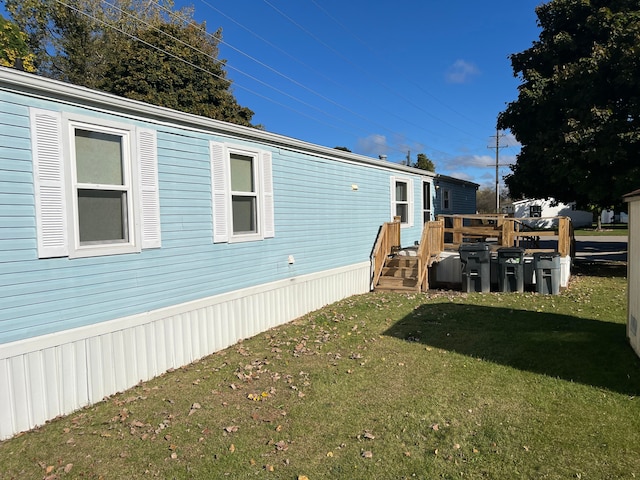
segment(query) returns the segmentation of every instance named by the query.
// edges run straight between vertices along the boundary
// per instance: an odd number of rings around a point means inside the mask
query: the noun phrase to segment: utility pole
[[[410,150],[408,150],[406,158],[406,164],[407,166],[411,166]]]
[[[504,137],[504,134],[500,134],[499,130],[500,129],[496,128],[496,135],[490,138],[495,138],[495,146],[488,146],[487,148],[491,149],[495,149],[495,172],[496,170],[495,179],[496,203],[496,213],[500,213],[500,200],[499,177],[499,166],[506,166],[506,164],[499,164],[499,152],[501,148],[506,148],[506,145],[500,145],[500,139]],[[492,164],[487,166],[493,166]]]

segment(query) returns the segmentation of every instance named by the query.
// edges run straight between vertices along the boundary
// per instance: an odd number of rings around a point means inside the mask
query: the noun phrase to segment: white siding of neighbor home
[[[627,335],[631,345],[635,351],[640,357],[640,251],[640,191],[638,194],[627,199],[629,209],[628,214],[629,224],[628,253],[627,266],[628,272],[627,276],[628,280],[628,308]]]

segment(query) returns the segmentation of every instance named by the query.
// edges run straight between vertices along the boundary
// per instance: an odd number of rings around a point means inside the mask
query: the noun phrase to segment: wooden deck
[[[414,255],[399,255],[400,246],[400,228],[399,217],[393,222],[385,223],[381,228],[372,255],[373,273],[372,288],[377,291],[398,291],[417,292],[429,290],[429,268],[440,259],[442,252],[450,250],[457,251],[462,244],[474,242],[489,242],[491,249],[496,250],[501,247],[524,247],[526,256],[538,252],[558,252],[561,257],[575,256],[575,240],[570,217],[514,218],[501,215],[439,215],[436,221],[425,223],[420,243]],[[551,219],[558,226],[554,229],[535,229],[532,225],[541,220]],[[555,249],[539,248],[539,242],[543,237],[558,242]]]

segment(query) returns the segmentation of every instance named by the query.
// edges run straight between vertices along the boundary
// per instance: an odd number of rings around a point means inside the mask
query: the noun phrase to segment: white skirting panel
[[[436,282],[449,284],[462,283],[462,267],[459,252],[446,252],[441,253],[441,260],[434,264]],[[571,257],[568,256],[564,257],[560,257],[560,287],[567,287],[571,276]],[[533,263],[533,257],[527,255],[524,259],[524,281],[525,285],[535,285],[535,271]],[[497,257],[494,255],[492,259],[490,270],[491,278],[491,283],[498,283],[498,272]]]
[[[368,292],[370,287],[370,261],[320,273],[296,277],[103,323],[11,343],[0,345],[0,441],[41,424],[57,416],[70,413],[167,371],[184,365],[276,326],[285,323],[321,307],[352,295]]]

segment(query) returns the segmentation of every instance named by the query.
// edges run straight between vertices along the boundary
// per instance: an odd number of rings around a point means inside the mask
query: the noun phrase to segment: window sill
[[[69,258],[84,258],[102,256],[118,255],[134,253],[141,253],[141,248],[132,244],[112,244],[110,245],[93,245],[81,246],[69,252]]]

